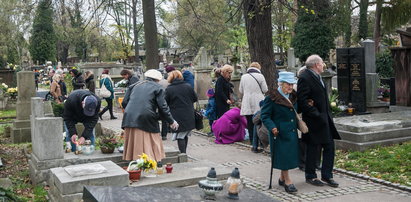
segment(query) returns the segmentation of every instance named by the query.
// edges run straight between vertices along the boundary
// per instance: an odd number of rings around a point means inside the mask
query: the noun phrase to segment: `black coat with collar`
[[[182,132],[189,131],[195,128],[194,107],[193,103],[197,101],[197,96],[193,88],[187,83],[185,81],[177,79],[170,83],[166,89],[165,99],[170,108],[170,111],[173,117],[179,125],[179,129],[174,132]]]
[[[325,144],[329,143],[334,139],[341,139],[336,129],[331,115],[330,104],[328,99],[328,95],[325,87],[321,83],[318,77],[311,71],[307,69],[301,73],[298,81],[297,100],[299,109],[302,113],[302,118],[306,123],[309,129],[308,134],[303,135],[303,140],[316,144]],[[312,99],[314,102],[314,106],[308,105],[308,99]]]
[[[64,104],[64,109],[63,118],[69,131],[69,134],[66,134],[70,137],[75,134],[79,135],[78,134],[75,125],[77,123],[83,123],[85,128],[81,136],[88,140],[92,135],[93,130],[98,121],[98,113],[100,108],[101,102],[99,98],[93,93],[87,90],[81,90],[76,90],[71,92]],[[83,111],[82,102],[86,96],[90,95],[95,96],[98,102],[96,108],[95,114],[92,116],[86,116]]]

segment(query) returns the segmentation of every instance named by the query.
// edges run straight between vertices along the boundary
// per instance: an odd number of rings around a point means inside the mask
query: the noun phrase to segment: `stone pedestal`
[[[363,48],[364,46],[364,59],[365,73],[376,73],[376,65],[375,60],[376,62],[375,55],[375,43],[373,40],[367,39],[362,42]]]
[[[16,113],[17,113],[15,122],[13,120],[13,125],[11,133],[11,138],[13,143],[31,142],[30,118],[31,110],[31,105],[30,98],[35,96],[34,73],[30,71],[22,71],[17,73],[17,77],[18,97],[16,108]]]

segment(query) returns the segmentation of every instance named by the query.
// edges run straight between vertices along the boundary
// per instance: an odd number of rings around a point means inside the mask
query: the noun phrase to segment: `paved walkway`
[[[283,201],[354,201],[362,202],[367,201],[377,202],[378,201],[411,201],[411,193],[377,183],[353,177],[340,173],[334,173],[334,179],[341,185],[337,188],[333,188],[328,186],[320,187],[316,187],[305,183],[304,173],[297,169],[291,170],[290,174],[293,181],[298,190],[298,194],[287,194],[277,183],[280,172],[275,169],[273,173],[273,189],[267,190],[268,186],[270,170],[270,158],[268,154],[261,153],[257,154],[251,152],[249,147],[240,144],[220,145],[214,143],[212,138],[196,133],[189,138],[189,144],[187,149],[187,153],[192,160],[201,160],[205,159],[224,166],[230,168],[238,167],[240,171],[243,182],[249,187],[271,196],[276,199]],[[115,130],[120,130],[122,114],[117,114],[119,119],[115,120],[108,120],[108,113],[103,117],[102,126]],[[170,140],[170,134],[168,140],[164,141],[165,145],[177,148],[177,143]]]

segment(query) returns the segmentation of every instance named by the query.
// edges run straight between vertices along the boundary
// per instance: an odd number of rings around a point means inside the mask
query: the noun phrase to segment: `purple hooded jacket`
[[[215,143],[220,144],[229,144],[240,141],[243,141],[245,136],[245,129],[247,125],[247,123],[246,118],[240,115],[240,109],[238,108],[233,108],[223,114],[218,120],[214,121],[212,128],[216,138]]]

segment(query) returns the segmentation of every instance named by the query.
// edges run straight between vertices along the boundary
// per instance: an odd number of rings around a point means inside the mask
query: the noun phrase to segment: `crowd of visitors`
[[[320,75],[324,70],[323,60],[317,55],[312,55],[305,61],[305,67],[299,72],[297,81],[294,73],[284,71],[278,73],[278,83],[277,87],[267,85],[260,63],[252,62],[241,77],[237,91],[231,81],[231,76],[234,71],[233,65],[226,65],[214,69],[215,82],[207,92],[208,102],[203,114],[208,120],[210,131],[209,136],[214,136],[216,144],[229,144],[249,139],[253,152],[258,153],[268,146],[271,157],[272,169],[282,170],[277,182],[290,194],[298,191],[289,175],[289,170],[299,167],[305,170],[306,182],[316,186],[327,185],[338,188],[338,183],[333,180],[332,172],[335,154],[334,147],[334,139],[340,139],[331,115],[326,87]],[[153,69],[146,71],[141,80],[129,70],[124,70],[119,74],[127,81],[125,95],[121,105],[124,111],[121,127],[124,129],[124,160],[135,160],[143,153],[160,162],[165,156],[162,140],[166,140],[169,132],[181,153],[187,153],[188,139],[196,125],[194,104],[199,100],[195,90],[194,75],[188,68],[180,70],[172,66],[165,66],[164,73]],[[56,102],[61,103],[65,100],[64,123],[67,135],[67,147],[75,151],[75,143],[83,143],[86,139],[94,142],[94,126],[107,110],[110,114],[110,119],[116,119],[113,112],[114,84],[109,74],[109,70],[104,70],[98,79],[99,87],[107,89],[111,94],[103,98],[96,96],[94,76],[92,72],[86,72],[84,77],[78,70],[71,69],[73,92],[67,97],[60,82],[64,80],[60,72],[54,72],[50,89],[50,93]],[[86,128],[80,138],[74,126],[78,122],[83,123]],[[321,180],[316,175],[316,165],[322,153]],[[100,112],[101,98],[108,104]],[[303,120],[309,130],[303,130],[301,124]],[[234,92],[240,92],[241,103]],[[301,141],[305,142],[305,147],[300,146]],[[161,120],[161,131],[159,124]]]

